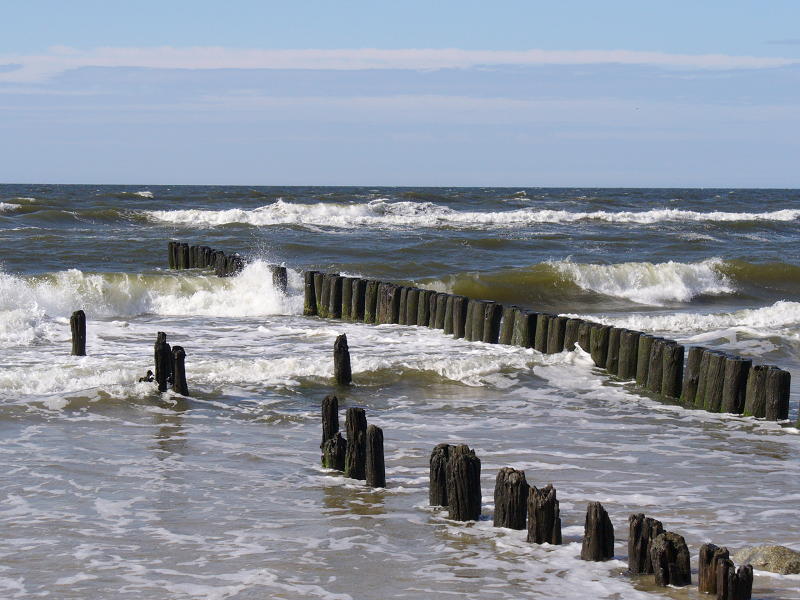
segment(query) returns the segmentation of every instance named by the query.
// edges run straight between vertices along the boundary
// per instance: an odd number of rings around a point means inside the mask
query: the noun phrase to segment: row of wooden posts
[[[539,312],[516,306],[506,306],[490,300],[480,300],[385,282],[305,270],[304,275],[304,315],[377,324],[419,325],[443,330],[445,334],[468,340],[522,346],[550,354],[574,349],[576,344],[589,353],[595,365],[619,380],[635,381],[636,385],[666,400],[707,411],[740,414],[774,420],[788,419],[791,373],[772,365],[753,365],[751,360],[698,346],[690,347],[684,370],[685,347],[675,341],[632,330],[605,325],[587,320]]]

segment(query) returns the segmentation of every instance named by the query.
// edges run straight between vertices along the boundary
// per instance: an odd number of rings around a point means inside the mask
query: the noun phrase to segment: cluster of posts
[[[494,492],[494,526],[526,531],[529,543],[558,545],[562,543],[560,511],[555,489],[551,484],[540,489],[527,483],[524,471],[504,466],[497,474]],[[691,584],[690,555],[684,538],[676,533],[665,531],[661,522],[641,514],[634,514],[629,516],[628,558],[630,575],[653,575],[655,585],[683,587]],[[467,445],[438,444],[430,455],[429,500],[431,506],[447,507],[450,519],[461,521],[478,520],[481,513],[480,460]],[[704,543],[699,554],[699,591],[716,595],[717,600],[750,600],[752,591],[753,571],[751,564],[736,569],[730,559],[728,549]],[[587,561],[604,561],[614,558],[614,528],[606,510],[599,502],[590,502],[587,509],[580,558]]]
[[[519,346],[550,354],[574,350],[576,344],[589,353],[595,365],[617,379],[635,381],[636,385],[670,402],[680,402],[686,407],[758,417],[776,421],[788,419],[790,384],[790,373],[775,366],[753,365],[751,360],[700,347],[690,347],[684,370],[685,347],[677,342],[637,331],[614,327],[587,320],[539,312],[516,306],[506,306],[490,300],[480,300],[385,282],[305,270],[304,275],[304,315],[377,324],[419,325],[442,330],[445,334],[466,340]]]
[[[345,420],[346,440],[339,431],[338,398],[334,395],[327,395],[322,402],[322,442],[320,446],[322,453],[321,461],[323,467],[343,472],[346,477],[358,480],[364,480],[369,487],[378,488],[386,487],[383,435],[382,429],[374,425],[368,425],[364,409],[357,407],[347,408]]]

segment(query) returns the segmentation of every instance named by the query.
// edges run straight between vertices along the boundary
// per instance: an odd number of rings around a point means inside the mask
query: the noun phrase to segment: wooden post
[[[746,388],[744,415],[764,418],[766,411],[766,377],[767,373],[771,367],[767,365],[755,365],[749,370]]]
[[[629,380],[635,379],[637,366],[639,338],[641,334],[640,332],[623,329],[620,334],[620,344],[618,360],[618,368],[617,375],[620,379]]]
[[[526,529],[527,503],[529,487],[523,471],[507,467],[502,467],[498,473],[495,486],[494,495],[495,510],[494,515],[494,526],[522,530]]]
[[[652,343],[649,360],[648,371],[648,375],[646,389],[656,394],[660,394],[661,390],[663,370],[663,351],[666,340],[662,338],[654,338]]]
[[[429,502],[431,506],[441,506],[445,507],[448,505],[447,486],[447,465],[451,452],[455,447],[448,444],[439,444],[432,451],[429,462]]]
[[[662,523],[658,520],[647,517],[642,513],[629,515],[629,527],[628,550],[629,572],[634,575],[643,574],[652,574],[654,570],[648,551],[650,541],[656,537],[664,531]]]
[[[339,432],[338,407],[338,398],[334,395],[328,395],[323,399],[322,406],[322,427],[323,431],[321,447],[322,453],[321,461],[323,467],[343,471],[344,469],[347,442]]]
[[[317,303],[315,291],[314,278],[319,272],[313,271],[304,271],[304,316],[312,316],[317,314]]]
[[[549,321],[547,343],[547,353],[550,354],[560,353],[564,349],[566,325],[569,319],[567,317],[559,316],[555,316]]]
[[[468,341],[474,341],[473,334],[473,322],[477,306],[479,301],[474,299],[469,299],[467,303],[465,326],[465,332],[464,339]]]
[[[329,279],[328,302],[327,317],[331,319],[341,319],[342,313],[342,302],[343,294],[342,277],[338,275],[331,275]]]
[[[168,264],[170,269],[176,269],[175,251],[174,249],[176,245],[176,241],[169,241],[168,244]]]
[[[642,387],[647,386],[650,354],[654,338],[652,335],[642,333],[639,337],[637,353],[636,384]]]
[[[346,413],[346,422],[345,426],[347,434],[347,442],[344,473],[346,477],[359,480],[365,480],[366,458],[366,440],[367,422],[364,410],[363,408],[349,407]]]
[[[580,558],[587,561],[603,561],[613,559],[614,553],[614,533],[613,526],[607,513],[600,502],[590,502],[587,509],[584,531],[584,536]]]
[[[597,324],[590,329],[590,353],[594,364],[598,367],[605,368],[608,354],[608,344],[611,327],[603,325]]]
[[[269,265],[272,272],[272,277],[273,285],[280,293],[285,294],[288,288],[288,273],[286,267],[275,265]]]
[[[608,374],[616,376],[618,374],[619,364],[619,358],[621,335],[621,329],[616,327],[611,327],[609,334],[608,349],[605,367]]]
[[[453,337],[456,339],[464,338],[467,318],[467,312],[468,298],[461,296],[453,296],[453,325]]]
[[[590,342],[592,328],[595,324],[589,321],[583,321],[578,328],[578,341],[577,343],[583,351],[589,353],[591,345]]]
[[[534,337],[534,349],[542,353],[547,353],[547,342],[550,322],[554,315],[543,313],[538,313],[536,321],[536,327]]]
[[[382,429],[374,425],[368,425],[366,433],[366,448],[365,471],[366,482],[367,486],[375,488],[386,488],[383,434]]]
[[[190,262],[190,256],[189,245],[182,242],[180,250],[180,269],[189,269],[191,265]]]
[[[660,387],[662,396],[666,398],[671,398],[678,399],[681,394],[684,362],[684,346],[671,341],[663,345],[662,360],[662,379]]]
[[[173,359],[172,364],[173,383],[172,388],[173,391],[184,396],[189,396],[189,393],[186,379],[185,368],[185,350],[180,346],[174,346],[172,349],[172,355]]]
[[[406,304],[406,325],[418,325],[417,317],[418,319],[419,303],[420,291],[418,288],[414,287],[408,289]]]
[[[329,313],[331,292],[331,286],[332,278],[338,274],[333,274],[325,273],[322,278],[321,299],[320,306],[318,306],[318,313],[320,317],[327,318],[329,317]]]
[[[700,366],[705,347],[693,346],[688,350],[680,400],[686,406],[693,406],[697,391],[700,373]]]
[[[358,278],[353,280],[352,287],[351,305],[350,310],[351,310],[350,317],[353,321],[365,321],[365,301],[366,287],[367,281]]]
[[[438,297],[439,293],[433,291],[428,297],[428,320],[426,324],[428,328],[435,328],[436,313]]]
[[[78,310],[73,312],[70,318],[70,322],[72,345],[71,354],[77,356],[86,356],[86,317],[83,310]]]
[[[535,337],[536,321],[536,313],[525,309],[515,309],[513,330],[511,344],[517,346],[527,348],[533,347]]]
[[[376,324],[396,324],[399,320],[400,290],[398,286],[390,283],[381,283],[378,288],[378,298],[376,320]]]
[[[159,392],[166,392],[168,388],[168,383],[172,376],[172,350],[170,346],[166,341],[166,334],[163,332],[158,332],[156,341],[154,346],[155,376]]]
[[[365,323],[377,323],[378,298],[378,294],[381,282],[373,280],[366,280],[365,297],[364,320]]]
[[[719,560],[729,559],[729,552],[726,547],[720,548],[715,545],[707,542],[700,547],[698,559],[698,591],[701,593],[716,594],[717,590],[717,569]]]
[[[342,277],[341,316],[342,320],[352,320],[352,301],[353,291],[352,286],[355,279],[350,277]]]
[[[338,398],[334,395],[328,395],[324,397],[321,405],[322,425],[322,438],[321,445],[333,438],[339,431],[338,404]]]
[[[767,371],[765,383],[765,418],[768,420],[783,420],[788,419],[790,388],[791,376],[789,372],[775,367]]]
[[[736,569],[733,562],[730,559],[724,558],[717,561],[717,600],[750,600],[752,592],[753,574],[753,569],[751,565],[745,565]]]
[[[445,316],[446,312],[446,305],[448,294],[444,293],[439,293],[435,295],[435,311],[433,323],[433,328],[440,329],[444,329]]]
[[[449,515],[450,519],[461,521],[478,520],[481,512],[481,500],[480,475],[481,461],[467,445],[459,445],[452,450],[447,465],[447,491]]]
[[[649,552],[654,571],[655,585],[665,587],[670,585],[678,587],[689,585],[691,581],[690,556],[684,538],[677,534],[667,531],[656,536],[651,542]]]
[[[487,301],[484,307],[483,322],[483,333],[481,342],[494,344],[498,343],[503,307],[502,305],[491,301]]]
[[[430,318],[430,298],[433,294],[433,291],[429,290],[420,290],[418,301],[417,320],[416,322],[418,326],[427,326]]]
[[[448,294],[446,298],[445,304],[445,308],[443,328],[443,333],[446,335],[452,335],[454,330],[453,327],[453,311],[455,296]]]
[[[527,541],[531,543],[541,544],[546,543],[554,545],[560,545],[562,541],[560,511],[555,488],[549,483],[546,487],[539,489],[534,486],[530,487],[527,506],[528,510]]]
[[[579,329],[584,320],[576,318],[571,318],[566,321],[564,335],[564,350],[571,351],[575,350],[575,344],[578,343],[579,337]]]
[[[512,342],[514,323],[514,317],[519,307],[511,305],[513,306],[505,306],[503,310],[498,343],[505,345],[510,345]]]
[[[322,295],[322,286],[325,276],[323,272],[314,271],[314,288],[315,292],[316,314],[321,317],[322,317],[324,313]]]
[[[726,356],[719,352],[708,352],[708,366],[706,375],[704,401],[703,408],[710,412],[720,412],[724,382],[724,376]]]
[[[725,361],[724,378],[721,403],[721,412],[735,414],[742,414],[744,409],[747,379],[749,371],[752,366],[752,360],[736,357],[728,356]]]
[[[346,386],[352,384],[352,375],[349,349],[346,334],[341,334],[335,340],[333,353],[334,363],[334,377],[337,385]]]
[[[406,286],[402,286],[400,289],[399,305],[398,318],[398,324],[403,325],[407,325],[407,304],[408,292],[410,288]]]

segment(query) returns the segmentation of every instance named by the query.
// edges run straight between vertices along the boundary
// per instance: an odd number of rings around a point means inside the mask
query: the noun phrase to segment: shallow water
[[[331,189],[0,186],[0,427],[3,501],[0,510],[0,595],[12,598],[47,594],[61,598],[423,598],[440,597],[525,598],[697,598],[696,589],[664,591],[625,575],[628,514],[643,511],[687,538],[693,558],[706,540],[731,547],[776,542],[800,550],[798,431],[792,426],[668,406],[595,372],[582,351],[545,356],[530,350],[454,340],[427,328],[351,324],[301,317],[300,270],[311,267],[400,281],[597,318],[753,357],[800,374],[800,259],[797,238],[800,192],[727,190],[551,190]],[[331,345],[338,333],[348,333],[356,386],[338,392],[341,410],[358,404],[385,433],[388,488],[371,490],[319,467],[319,402],[332,388]],[[503,465],[523,468],[531,484],[553,483],[558,489],[566,543],[560,547],[527,545],[524,532],[492,528],[494,476]],[[482,460],[483,516],[478,523],[455,524],[427,504],[428,455],[440,442],[468,443]],[[239,277],[223,280],[198,271],[166,271],[166,240],[177,239],[248,253],[255,259]],[[151,384],[136,382],[152,364],[152,344],[158,330],[186,349],[191,399],[154,392]],[[595,499],[605,504],[615,526],[617,560],[595,565],[578,560],[585,505]],[[756,574],[755,598],[800,598],[800,577]],[[79,307],[88,311],[88,357],[70,357],[68,315]],[[290,291],[285,297],[272,287],[266,261],[285,263],[290,269]],[[798,394],[793,388],[790,421],[797,419]]]

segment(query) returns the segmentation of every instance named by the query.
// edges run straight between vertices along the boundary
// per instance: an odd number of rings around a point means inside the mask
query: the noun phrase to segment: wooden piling
[[[560,545],[562,541],[560,511],[555,488],[549,484],[541,489],[534,486],[530,487],[527,504],[528,511],[527,534],[527,542],[541,544],[546,543],[554,545]]]
[[[534,349],[542,353],[547,353],[547,342],[550,322],[554,315],[546,313],[538,313],[536,320],[536,327],[534,337]]]
[[[435,328],[437,305],[439,293],[433,292],[428,299],[429,310],[428,311],[428,318],[427,327],[431,328],[431,329]]]
[[[176,242],[171,240],[168,244],[168,264],[170,269],[176,269],[176,261],[175,250]]]
[[[474,299],[468,299],[465,324],[465,332],[464,339],[468,341],[474,341],[473,334],[473,322],[475,318],[476,308],[479,304],[479,301]],[[482,329],[481,331],[481,338],[482,336]]]
[[[445,303],[445,308],[443,328],[443,333],[446,335],[453,335],[453,311],[455,296],[448,294]]]
[[[571,318],[566,321],[564,335],[564,345],[563,343],[564,350],[573,351],[579,340],[579,329],[584,320],[576,318]]]
[[[765,419],[775,421],[788,419],[791,376],[789,372],[775,367],[768,370],[765,381]]]
[[[619,357],[621,334],[621,329],[616,327],[612,327],[609,331],[608,346],[607,356],[605,366],[606,371],[610,375],[616,376],[618,374],[619,362]]]
[[[569,319],[567,317],[559,316],[555,316],[550,319],[548,327],[547,347],[546,352],[550,354],[560,353],[564,349],[566,326]]]
[[[185,243],[182,243],[180,249],[180,269],[190,269],[190,256],[189,245]]]
[[[386,483],[384,453],[384,439],[382,429],[374,425],[368,425],[366,433],[366,448],[365,471],[366,482],[367,486],[375,488],[386,488]]]
[[[676,533],[666,531],[655,537],[651,542],[649,552],[654,571],[656,585],[664,587],[671,585],[678,587],[689,585],[691,581],[690,556],[684,538]]]
[[[332,275],[330,279],[327,317],[331,319],[341,319],[342,315],[343,287],[343,278],[338,275]]]
[[[698,559],[698,590],[700,593],[713,594],[717,594],[717,570],[719,561],[729,559],[729,550],[725,547],[720,548],[710,543],[706,543],[700,547]]]
[[[418,288],[413,287],[408,289],[406,304],[406,325],[418,325],[418,320],[419,303],[420,291]]]
[[[337,432],[332,438],[327,440],[321,445],[322,455],[321,459],[323,467],[340,471],[344,471],[345,467],[347,450],[347,440],[342,437],[341,433]]]
[[[318,272],[314,271],[305,271],[303,275],[304,277],[304,316],[312,316],[317,314],[317,304],[315,291],[314,278]]]
[[[417,326],[427,326],[429,321],[430,313],[430,297],[435,293],[431,290],[420,290],[418,299],[417,322]]]
[[[632,380],[636,378],[639,339],[641,335],[641,332],[622,329],[620,335],[620,341],[617,376],[621,379],[628,380]]]
[[[634,575],[643,574],[652,574],[654,570],[648,551],[650,541],[656,537],[664,531],[662,523],[655,519],[647,517],[643,514],[630,514],[629,521],[628,556],[629,572]]]
[[[313,271],[314,294],[316,307],[316,311],[315,314],[322,317],[324,312],[323,308],[322,293],[322,285],[325,274],[317,271]]]
[[[334,395],[328,395],[324,397],[321,405],[322,427],[322,444],[331,439],[339,432],[338,403],[338,398]]]
[[[590,353],[593,361],[596,366],[601,368],[605,368],[608,354],[608,344],[611,327],[606,325],[596,324],[590,329]]]
[[[655,394],[660,394],[661,390],[663,370],[663,351],[667,340],[658,337],[653,339],[649,357],[648,374],[646,389]]]
[[[272,279],[273,285],[280,293],[285,294],[288,288],[288,273],[286,267],[275,265],[270,265],[270,269],[272,273]],[[200,266],[200,261],[198,261],[198,266]]]
[[[689,348],[687,355],[680,400],[685,406],[693,406],[697,392],[700,374],[700,366],[703,354],[706,349],[703,347],[695,346]]]
[[[590,502],[587,508],[584,530],[584,535],[580,557],[584,561],[603,561],[613,559],[614,553],[614,529],[609,517],[601,502]]]
[[[166,341],[166,334],[163,332],[158,332],[154,348],[155,376],[159,392],[166,392],[168,388],[168,384],[172,377],[172,350],[170,346]]]
[[[519,307],[506,305],[503,309],[499,334],[498,343],[505,345],[510,345],[512,342],[514,323],[514,317]]]
[[[352,384],[352,375],[349,349],[346,334],[341,334],[335,340],[333,353],[334,365],[334,378],[337,385],[346,386]]]
[[[367,279],[365,289],[364,322],[367,323],[377,323],[377,316],[378,294],[381,282]]]
[[[341,319],[350,321],[353,320],[351,315],[352,309],[352,302],[353,290],[352,288],[355,278],[347,277],[343,277],[342,280],[341,314]]]
[[[78,310],[73,312],[70,318],[71,338],[72,343],[71,354],[75,356],[86,356],[86,317],[83,310]]]
[[[447,488],[447,465],[451,452],[455,447],[445,443],[437,445],[432,451],[429,462],[429,504],[432,506],[441,506],[445,507],[448,505]]]
[[[186,379],[185,366],[185,350],[180,346],[174,346],[172,349],[172,358],[173,356],[172,367],[173,382],[172,389],[173,391],[184,396],[190,396]]]
[[[397,324],[399,320],[400,294],[400,288],[394,284],[388,283],[381,283],[378,289],[378,300],[376,320],[376,324]]]
[[[502,305],[488,300],[484,306],[483,325],[483,334],[481,340],[486,343],[494,344],[498,343],[503,307]]]
[[[481,512],[480,472],[481,464],[480,460],[467,445],[459,445],[452,450],[447,465],[447,491],[449,518],[454,520],[463,521],[478,520]]]
[[[724,382],[724,377],[726,356],[719,352],[710,351],[706,353],[708,356],[708,366],[705,379],[703,408],[710,412],[720,412]]]
[[[435,314],[433,327],[437,329],[444,329],[446,306],[448,294],[444,293],[438,293],[435,297]]]
[[[652,335],[642,333],[639,337],[638,344],[637,353],[636,384],[642,387],[646,387],[648,379],[648,371],[650,358],[650,354],[654,338]]]
[[[739,357],[728,356],[725,361],[724,370],[724,378],[721,402],[721,412],[735,414],[742,414],[744,410],[748,372],[752,366],[752,360]]]
[[[525,309],[519,308],[515,309],[513,329],[511,343],[516,346],[527,348],[533,347],[535,339],[536,321],[537,316],[535,312]]]
[[[400,289],[399,305],[398,316],[398,324],[403,325],[407,325],[407,304],[408,292],[410,288],[406,286],[402,286]]]
[[[744,415],[762,418],[766,416],[766,377],[767,373],[771,367],[767,365],[754,365],[749,372],[746,387]]]
[[[684,368],[684,346],[678,344],[673,341],[669,341],[663,344],[662,359],[662,368],[661,395],[666,398],[678,399],[681,393]]]
[[[595,324],[589,321],[583,321],[578,328],[578,339],[577,343],[583,351],[589,353],[591,345],[590,342],[592,328]]]
[[[349,407],[346,412],[346,421],[345,426],[347,434],[347,442],[344,473],[346,477],[359,480],[365,480],[366,460],[366,440],[367,422],[364,409],[356,407]]]
[[[331,285],[334,278],[338,276],[338,274],[331,274],[327,273],[323,275],[322,283],[321,304],[318,310],[321,317],[325,318],[329,318],[330,314],[329,314],[331,299]]]
[[[354,321],[365,321],[365,307],[366,281],[359,278],[354,278],[352,284],[352,291],[350,307],[350,319]]]
[[[494,492],[494,501],[495,505],[494,522],[494,527],[503,527],[518,530],[526,529],[527,505],[529,487],[525,477],[524,471],[514,469],[510,467],[502,467],[497,475]]]
[[[752,592],[753,574],[753,569],[751,565],[745,565],[736,569],[733,562],[730,559],[724,558],[717,561],[717,600],[750,600]]]
[[[467,316],[467,311],[468,299],[464,296],[453,296],[453,314],[452,318],[453,336],[456,339],[464,338]]]

